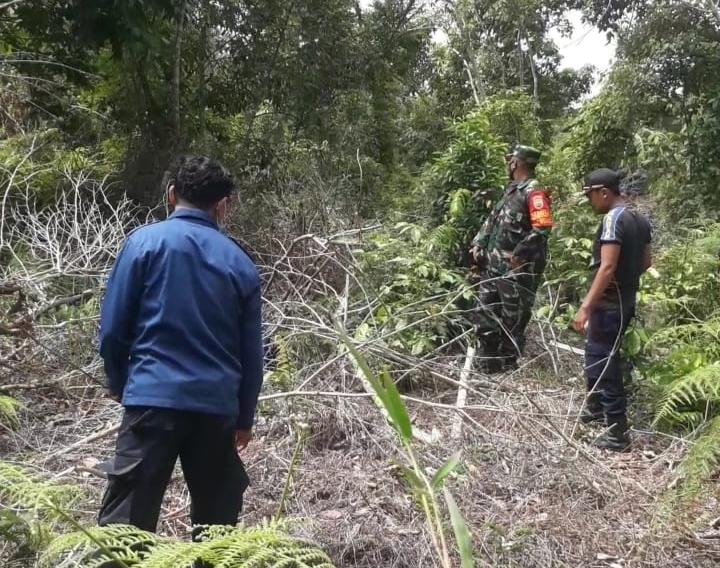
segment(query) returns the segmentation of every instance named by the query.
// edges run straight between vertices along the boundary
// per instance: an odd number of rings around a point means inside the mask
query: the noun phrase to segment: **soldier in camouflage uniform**
[[[518,367],[516,362],[524,347],[524,331],[529,321],[538,285],[546,264],[547,240],[552,223],[549,197],[534,178],[536,166],[540,157],[540,151],[527,146],[518,146],[506,158],[510,182],[473,241],[471,254],[480,277],[478,301],[473,317],[484,367],[487,372],[498,372]]]

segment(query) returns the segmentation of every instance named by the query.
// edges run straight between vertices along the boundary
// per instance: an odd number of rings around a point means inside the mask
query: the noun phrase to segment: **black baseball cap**
[[[583,192],[587,193],[595,189],[607,188],[616,193],[619,193],[620,177],[617,172],[608,168],[601,168],[593,171],[586,177],[584,186],[583,187]]]

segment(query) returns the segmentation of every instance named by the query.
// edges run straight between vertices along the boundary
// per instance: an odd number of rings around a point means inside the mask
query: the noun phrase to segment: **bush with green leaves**
[[[642,326],[626,338],[625,349],[639,362],[642,373],[659,394],[655,411],[655,426],[696,433],[696,439],[682,466],[691,494],[720,467],[720,439],[717,435],[720,412],[720,310],[715,299],[720,297],[720,225],[711,225],[702,229],[687,231],[684,239],[661,253],[649,274],[643,277],[641,290],[638,296]]]
[[[492,204],[499,195],[505,176],[503,157],[506,146],[499,137],[492,132],[489,119],[483,110],[477,110],[451,126],[451,138],[448,148],[442,152],[428,165],[423,173],[423,182],[426,194],[434,204],[434,217],[437,225],[445,222],[453,194],[459,190],[465,190],[474,198],[471,200],[472,210],[463,226],[467,233],[459,236],[464,243],[470,242],[466,235],[477,230],[484,220]]]
[[[369,245],[358,256],[365,289],[373,293],[375,300],[371,315],[357,325],[356,337],[363,340],[373,336],[382,339],[388,346],[417,355],[425,355],[447,341],[453,327],[462,324],[456,302],[461,298],[469,299],[472,294],[461,271],[448,267],[448,263],[442,261],[443,243],[440,234],[440,227],[430,230],[417,224],[399,223],[393,232],[382,232],[370,239]]]

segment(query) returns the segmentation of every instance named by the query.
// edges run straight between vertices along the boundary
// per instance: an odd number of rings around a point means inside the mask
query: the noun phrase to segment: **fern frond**
[[[687,424],[686,410],[692,411],[698,404],[716,403],[720,402],[720,363],[702,367],[674,381],[667,387],[653,423],[656,425],[663,422]]]
[[[430,253],[437,251],[442,251],[446,253],[453,250],[458,244],[460,239],[460,234],[458,229],[448,224],[443,224],[434,228],[428,235],[427,250]]]
[[[40,516],[47,519],[58,519],[57,509],[70,509],[79,499],[82,495],[82,490],[75,485],[62,484],[44,479],[40,476],[24,468],[0,461],[0,504],[9,509],[25,511],[34,511]]]
[[[688,452],[682,464],[682,470],[685,475],[685,484],[689,493],[694,496],[704,482],[708,481],[720,468],[720,415],[711,419],[702,430],[694,445]]]
[[[153,534],[143,531],[132,526],[120,525],[111,525],[106,527],[95,527],[87,529],[83,532],[74,532],[59,536],[53,540],[40,558],[39,566],[49,568],[69,566],[74,566],[86,568],[97,568],[112,560],[120,560],[128,566],[135,566],[145,558],[158,543],[159,538]],[[100,551],[100,544],[112,554],[112,559],[105,553]],[[186,543],[177,543],[181,545]]]
[[[61,536],[54,540],[40,559],[41,568],[72,566],[79,568],[99,568],[111,560],[120,560],[130,568],[189,568],[199,560],[215,568],[335,568],[328,556],[313,544],[290,536],[278,530],[279,524],[265,524],[255,528],[233,527],[208,527],[202,535],[200,542],[189,543],[158,537],[130,526],[114,525]],[[99,548],[104,548],[112,554],[111,558]]]
[[[668,326],[655,332],[650,338],[648,342],[648,347],[657,347],[665,345],[671,345],[675,346],[679,343],[707,343],[714,346],[720,342],[720,317],[714,317],[702,322]]]

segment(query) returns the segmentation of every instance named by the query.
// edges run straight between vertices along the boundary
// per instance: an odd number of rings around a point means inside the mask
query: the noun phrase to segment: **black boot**
[[[604,421],[604,415],[601,403],[601,396],[599,392],[592,392],[587,397],[580,415],[580,419],[583,423],[588,424],[592,422]]]
[[[497,357],[489,357],[482,360],[479,365],[480,371],[486,374],[496,374],[502,372],[501,360]]]
[[[630,444],[630,441],[627,434],[627,419],[624,413],[623,415],[607,416],[608,430],[599,436],[593,443],[595,447],[621,452],[627,450]]]

